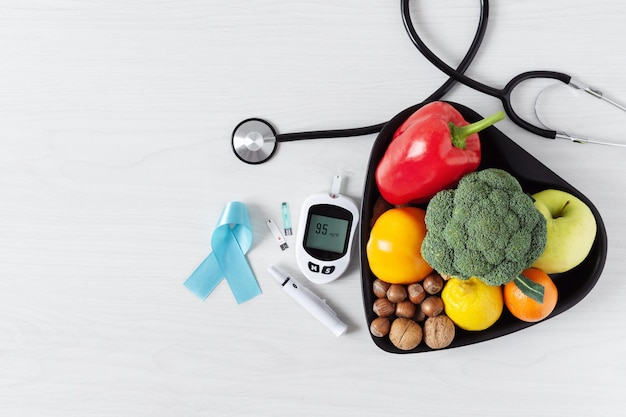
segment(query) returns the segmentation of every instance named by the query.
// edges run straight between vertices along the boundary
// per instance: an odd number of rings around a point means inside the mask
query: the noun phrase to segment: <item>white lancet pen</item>
[[[333,310],[327,305],[325,301],[320,298],[311,291],[299,283],[292,277],[276,266],[270,266],[268,269],[269,272],[289,295],[299,304],[332,332],[337,337],[343,335],[347,330],[347,324],[341,321]]]

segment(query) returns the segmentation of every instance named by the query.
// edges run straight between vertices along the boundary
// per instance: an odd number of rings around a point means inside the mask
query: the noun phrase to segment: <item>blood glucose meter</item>
[[[359,219],[359,210],[352,200],[340,194],[341,176],[335,176],[330,193],[323,193],[311,195],[304,201],[301,211],[297,233],[296,257],[298,265],[305,276],[311,281],[318,284],[328,283],[336,279],[345,272],[349,264],[355,233]]]

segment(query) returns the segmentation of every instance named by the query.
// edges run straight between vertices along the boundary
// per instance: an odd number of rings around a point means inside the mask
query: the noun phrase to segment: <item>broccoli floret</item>
[[[526,195],[517,180],[507,172],[500,169],[491,168],[464,175],[455,190],[445,190],[436,194],[428,204],[425,219],[427,232],[421,248],[423,258],[439,273],[464,279],[474,276],[491,285],[502,285],[515,279],[543,253],[546,242],[546,221],[542,214],[536,209],[530,196]]]

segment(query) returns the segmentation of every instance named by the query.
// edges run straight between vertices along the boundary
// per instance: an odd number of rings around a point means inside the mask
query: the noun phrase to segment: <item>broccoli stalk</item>
[[[543,253],[546,242],[546,220],[534,206],[532,199],[522,189],[519,183],[512,175],[501,169],[490,168],[465,175],[460,181],[456,189],[440,191],[429,201],[425,219],[427,232],[421,248],[423,258],[439,273],[464,279],[474,276],[490,285],[498,286],[513,281],[525,294],[539,302],[543,301],[543,287],[522,276],[522,271],[527,268]]]

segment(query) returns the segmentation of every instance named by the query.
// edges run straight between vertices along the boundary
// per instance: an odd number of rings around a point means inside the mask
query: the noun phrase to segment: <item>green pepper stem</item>
[[[501,111],[488,117],[471,124],[463,126],[458,126],[450,122],[449,126],[452,143],[456,148],[465,149],[467,137],[475,133],[477,133],[491,126],[497,122],[505,118],[505,113]]]

